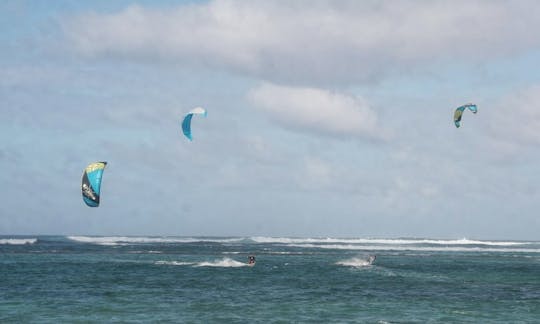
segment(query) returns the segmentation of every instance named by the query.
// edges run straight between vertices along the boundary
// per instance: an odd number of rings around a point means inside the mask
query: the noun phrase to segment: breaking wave
[[[501,241],[493,241],[471,240],[466,238],[449,240],[437,239],[387,239],[365,238],[298,238],[276,237],[250,237],[251,240],[258,243],[274,243],[291,244],[314,243],[324,243],[328,244],[333,243],[356,244],[389,244],[393,245],[414,244],[450,245],[474,245],[497,246],[514,246],[519,245],[534,244],[534,242]]]
[[[12,238],[8,239],[0,239],[0,244],[17,245],[33,244],[37,242],[37,239],[35,238],[23,238],[19,239]]]
[[[187,238],[179,237],[142,237],[120,236],[108,236],[103,237],[97,236],[68,236],[67,238],[73,241],[92,244],[105,245],[117,245],[140,244],[146,244],[151,243],[155,244],[162,243],[166,244],[179,243],[211,242],[222,243],[231,243],[243,241],[243,238],[201,238],[185,237]]]
[[[365,245],[343,244],[289,244],[287,245],[292,247],[309,248],[327,249],[346,250],[380,251],[423,251],[446,252],[517,252],[536,253],[540,253],[540,249],[536,248],[506,248],[502,247],[498,248],[494,247],[483,247],[473,246],[469,247],[459,246],[416,246],[406,245],[402,246],[396,245]]]
[[[362,258],[356,257],[336,262],[336,266],[337,265],[352,267],[365,267],[373,265],[371,260]]]
[[[68,239],[78,242],[94,244],[107,245],[145,244],[150,243],[161,244],[208,242],[213,243],[247,243],[251,242],[255,243],[278,244],[344,244],[357,245],[355,244],[376,245],[389,245],[393,246],[400,245],[402,246],[413,245],[458,246],[473,246],[504,247],[521,246],[535,244],[539,244],[535,242],[503,241],[493,241],[471,240],[466,238],[445,240],[446,239],[388,239],[366,238],[298,238],[276,237],[252,237],[246,238],[240,237],[226,238],[204,237],[183,237],[125,236],[67,236]]]

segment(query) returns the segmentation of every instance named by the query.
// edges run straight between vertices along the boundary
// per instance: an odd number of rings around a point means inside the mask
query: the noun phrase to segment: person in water
[[[248,255],[248,264],[255,264],[255,256],[250,255],[249,257]]]
[[[373,264],[373,263],[376,259],[376,255],[371,255],[373,256],[369,256],[368,260],[369,264]]]

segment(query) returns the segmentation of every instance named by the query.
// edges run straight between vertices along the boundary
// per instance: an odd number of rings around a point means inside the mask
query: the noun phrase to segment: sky
[[[540,4],[536,0],[398,1],[158,1],[8,1],[0,1],[0,234],[242,236],[360,237],[413,237],[540,240],[540,37]],[[84,167],[93,161],[106,161],[99,208],[88,208],[81,199],[81,178]],[[193,142],[183,137],[180,126],[184,114],[198,105],[208,109],[208,118],[193,118]],[[455,108],[470,101],[478,105],[477,115],[466,111],[459,130],[452,123]]]

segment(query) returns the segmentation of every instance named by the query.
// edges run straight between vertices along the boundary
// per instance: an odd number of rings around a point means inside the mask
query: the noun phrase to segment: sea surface
[[[160,322],[191,323],[515,323],[540,323],[540,242],[417,239],[329,238],[214,237],[103,237],[81,236],[0,236],[0,323],[107,323],[111,322],[132,323]],[[246,260],[251,253],[258,259],[255,266],[247,267]],[[368,259],[373,254],[378,258],[370,265]]]

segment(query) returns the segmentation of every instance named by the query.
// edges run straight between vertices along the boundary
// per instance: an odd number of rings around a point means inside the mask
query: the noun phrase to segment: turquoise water
[[[436,323],[442,322],[479,323],[538,323],[540,318],[540,242],[515,242],[456,240],[397,239],[309,239],[253,237],[247,238],[119,237],[0,236],[0,323],[50,322],[191,322],[254,323],[282,322]],[[257,255],[257,263],[253,268],[245,265],[249,254]],[[376,261],[371,265],[366,261],[370,255],[377,255]]]

